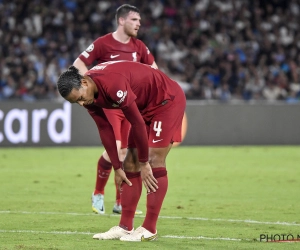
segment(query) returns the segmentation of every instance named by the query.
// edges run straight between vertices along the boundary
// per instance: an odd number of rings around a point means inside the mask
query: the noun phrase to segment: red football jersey
[[[134,132],[140,162],[144,162],[148,161],[148,141],[145,123],[151,119],[153,115],[160,111],[169,100],[173,100],[178,95],[185,96],[179,84],[171,79],[158,69],[154,69],[149,65],[126,61],[116,61],[114,62],[108,62],[97,65],[87,72],[86,75],[90,76],[96,84],[98,91],[93,104],[85,106],[89,111],[90,114],[104,131],[100,134],[102,142],[108,153],[112,161],[112,165],[117,169],[119,165],[117,152],[113,150],[115,147],[115,141],[111,140],[112,136],[111,128],[109,128],[107,120],[102,108],[109,109],[122,109],[126,117],[131,124]]]
[[[154,61],[154,57],[146,46],[141,40],[131,37],[130,41],[125,44],[118,41],[113,38],[112,33],[102,36],[97,39],[84,51],[83,51],[79,57],[87,66],[91,65],[93,62],[97,61],[97,63],[101,63],[109,61],[126,60],[130,61],[139,62],[146,64],[152,65]]]
[[[127,108],[131,103],[135,101],[142,115],[150,115],[156,108],[160,107],[163,101],[173,99],[177,92],[182,90],[178,83],[171,79],[161,71],[153,68],[149,65],[125,61],[117,61],[113,62],[107,62],[95,66],[85,74],[88,75],[93,79],[97,86],[99,92],[97,97],[94,101],[94,105],[102,108],[111,109],[117,108],[122,109]]]

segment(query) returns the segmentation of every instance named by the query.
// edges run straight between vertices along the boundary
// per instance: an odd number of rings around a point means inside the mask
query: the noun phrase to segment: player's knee
[[[101,155],[99,160],[103,157],[106,161],[111,162],[106,150],[105,150],[102,155]]]
[[[166,167],[166,158],[170,149],[170,147],[167,147],[163,148],[150,148],[149,153],[149,162],[152,168],[159,167]]]
[[[153,153],[155,154],[150,154],[149,159],[149,164],[150,164],[152,168],[159,167],[165,167],[166,165],[166,161],[165,163],[166,158],[165,156],[160,154],[157,154]]]

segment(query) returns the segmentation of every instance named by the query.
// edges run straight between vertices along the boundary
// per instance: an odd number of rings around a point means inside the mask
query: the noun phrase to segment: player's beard
[[[137,32],[139,31],[137,31],[132,28],[126,27],[125,25],[124,30],[125,34],[126,34],[130,37],[136,37],[137,36]]]

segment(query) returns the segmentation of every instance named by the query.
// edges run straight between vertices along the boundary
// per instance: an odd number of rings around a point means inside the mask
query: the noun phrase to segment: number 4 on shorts
[[[162,122],[160,121],[155,121],[154,123],[153,130],[156,131],[156,136],[159,137],[162,130],[161,126],[162,124]]]

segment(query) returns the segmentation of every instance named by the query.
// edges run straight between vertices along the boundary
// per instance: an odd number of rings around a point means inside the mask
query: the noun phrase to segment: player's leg
[[[122,184],[121,193],[121,198],[122,212],[120,220],[120,226],[124,228],[128,228],[130,231],[133,227],[133,219],[136,212],[136,208],[141,195],[142,189],[142,181],[141,181],[139,165],[138,160],[137,149],[129,147],[127,151],[127,154],[124,160],[123,166],[127,177],[131,182],[133,186],[129,186],[125,183]]]
[[[106,151],[104,151],[99,160],[98,159],[96,180],[95,189],[92,195],[92,210],[96,213],[103,214],[105,213],[104,198],[104,191],[112,169],[112,165],[109,157]],[[104,110],[105,113],[110,123],[113,127],[116,140],[117,149],[120,150],[121,146],[121,126],[122,118],[120,115],[121,110]],[[100,130],[97,123],[98,130]],[[123,158],[119,160],[123,161]]]
[[[152,168],[153,175],[158,182],[158,189],[154,192],[147,193],[147,207],[146,216],[141,227],[137,228],[132,234],[119,238],[123,241],[149,241],[157,239],[157,231],[156,226],[158,218],[168,187],[168,179],[166,167],[166,158],[172,146],[172,142],[181,142],[181,132],[182,120],[185,108],[185,98],[183,92],[176,100],[171,101],[157,112],[152,118],[150,123],[147,127],[149,138],[148,137],[149,151],[149,162]]]
[[[135,212],[142,190],[142,181],[140,175],[140,169],[137,150],[135,147],[133,138],[130,132],[128,143],[129,147],[123,165],[127,177],[131,182],[133,186],[129,186],[125,183],[123,183],[121,191],[121,198],[122,212],[119,224],[119,226],[114,227],[104,233],[97,234],[92,238],[103,239],[116,239],[118,238],[123,241],[148,241],[155,240],[157,237],[156,225],[158,216],[168,187],[168,183],[166,167],[166,157],[171,148],[171,144],[158,148],[149,148],[149,157],[154,177],[158,180],[158,188],[155,193],[151,193],[147,194],[147,210],[145,219],[143,225],[133,232],[134,226],[134,218]]]
[[[127,152],[126,156],[124,160],[124,170],[128,179],[131,181],[132,185],[131,187],[124,182],[121,189],[121,199],[122,211],[120,221],[118,226],[115,226],[106,232],[96,234],[92,237],[95,239],[119,239],[122,237],[133,233],[134,229],[133,225],[133,221],[137,205],[141,194],[142,188],[142,184],[138,167],[140,167],[135,163],[138,163],[137,157],[137,153],[136,149],[129,148]]]
[[[130,126],[131,126],[127,119],[126,119],[124,115],[121,123],[120,133],[121,139],[121,144],[119,149],[118,147],[118,152],[120,161],[123,161],[126,155],[127,149],[128,138],[129,134]],[[120,194],[120,191],[118,186],[115,181],[116,191],[116,201],[113,208],[113,213],[121,214],[122,210]]]
[[[104,200],[104,189],[108,180],[110,173],[112,168],[111,163],[106,160],[102,154],[98,161],[97,167],[97,171],[95,189],[92,195],[92,211],[99,214],[103,214],[105,213]]]
[[[142,225],[135,230],[133,234],[127,235],[120,238],[123,241],[151,241],[157,239],[157,233],[156,226],[159,214],[168,188],[168,180],[166,166],[166,158],[172,146],[170,143],[169,146],[161,148],[149,148],[149,162],[152,168],[153,175],[157,181],[158,189],[154,192],[147,193],[147,207],[146,216]],[[137,156],[136,148],[134,152]]]
[[[121,201],[123,208],[119,226],[115,227],[103,234],[107,238],[106,234],[111,235],[115,235],[123,241],[149,241],[157,239],[156,225],[159,213],[168,187],[168,183],[166,167],[166,158],[171,148],[172,142],[181,142],[181,130],[182,120],[185,108],[185,99],[183,91],[175,99],[154,115],[150,123],[147,127],[149,148],[149,160],[154,176],[158,181],[159,188],[154,192],[147,194],[147,213],[143,225],[132,232],[133,228],[134,211],[139,200],[142,188],[142,182],[140,177],[140,173],[137,150],[135,146],[132,134],[129,134],[127,155],[124,160],[124,167],[127,177],[134,184],[130,187],[126,184],[122,184]]]
[[[168,183],[167,173],[165,163],[166,157],[172,146],[171,143],[168,147],[160,148],[149,148],[150,152],[149,156],[153,174],[157,181],[158,188],[156,192],[147,194],[147,213],[143,225],[134,231],[134,217],[137,205],[141,195],[142,189],[142,182],[140,176],[140,168],[138,162],[137,148],[129,148],[124,161],[124,170],[128,179],[131,181],[132,185],[131,187],[124,183],[122,186],[121,198],[122,212],[119,225],[112,228],[108,231],[104,233],[97,234],[92,238],[103,239],[120,239],[123,241],[151,241],[157,238],[156,224],[165,195],[167,191]]]
[[[110,161],[110,159],[106,151],[106,149],[101,156],[98,161],[97,168],[97,173],[96,180],[95,189],[92,195],[92,210],[96,213],[100,214],[104,214],[105,212],[104,199],[105,187],[107,183],[112,169],[112,165]],[[121,148],[121,141],[116,141],[117,148]]]

